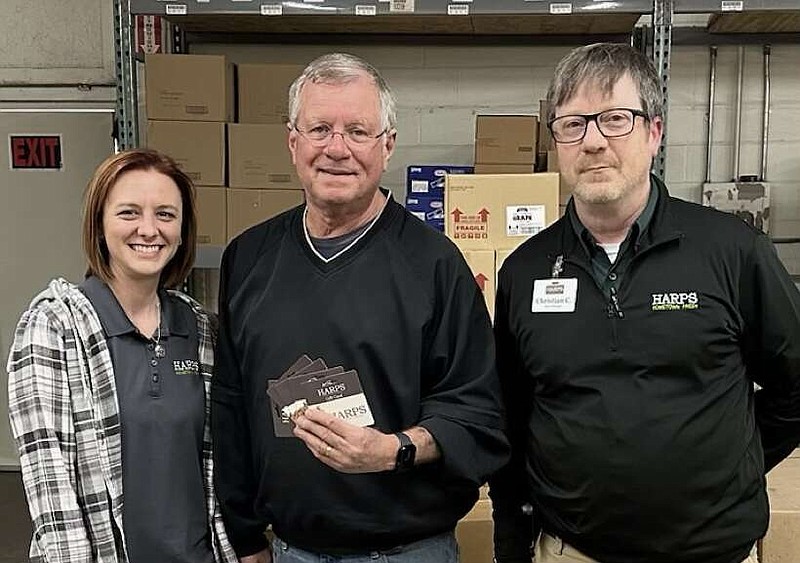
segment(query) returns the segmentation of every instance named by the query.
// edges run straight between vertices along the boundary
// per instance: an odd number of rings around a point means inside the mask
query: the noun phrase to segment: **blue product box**
[[[474,174],[474,166],[446,165],[412,165],[407,167],[407,175],[406,194],[411,195],[437,193],[442,193],[444,189],[445,177],[446,174]]]
[[[440,231],[444,232],[444,205],[443,194],[409,194],[406,198],[406,208],[413,214],[430,226]]]

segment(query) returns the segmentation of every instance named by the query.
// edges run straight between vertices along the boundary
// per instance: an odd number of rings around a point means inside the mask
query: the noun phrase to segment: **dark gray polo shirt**
[[[198,340],[195,315],[186,304],[161,291],[161,343],[167,354],[162,358],[156,358],[153,342],[141,334],[130,321],[108,286],[96,277],[89,277],[81,286],[97,312],[107,337],[113,365],[120,412],[123,480],[123,525],[130,563],[214,563],[207,521],[204,488],[202,450],[205,401],[203,381],[198,368]]]

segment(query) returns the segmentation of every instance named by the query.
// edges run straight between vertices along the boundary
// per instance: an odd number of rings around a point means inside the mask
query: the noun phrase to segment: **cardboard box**
[[[406,200],[406,209],[430,226],[444,233],[444,191],[438,194],[434,193],[412,194],[407,195]]]
[[[225,134],[226,124],[221,122],[175,121],[157,121],[149,120],[147,127],[147,146],[171,156],[196,185],[213,186],[225,186],[226,161]]]
[[[223,187],[196,186],[197,227],[197,245],[225,245],[227,241],[227,215],[226,211],[227,205],[227,190]]]
[[[236,188],[273,189],[287,189],[302,190],[288,147],[286,125],[268,124],[229,124],[228,129],[229,163],[229,186]]]
[[[493,319],[496,289],[495,250],[462,250],[465,259],[472,272],[476,282],[483,294],[485,302],[491,318]]]
[[[157,120],[208,121],[228,122],[234,120],[233,75],[233,66],[223,55],[189,55],[153,54],[145,56],[145,89],[147,118]]]
[[[247,123],[286,124],[289,120],[288,95],[289,89],[294,80],[302,73],[304,67],[300,65],[268,64],[239,64],[237,68],[238,86],[238,123]]]
[[[534,172],[534,167],[530,164],[476,164],[474,168],[474,174],[530,174]]]
[[[236,189],[230,188],[226,190],[227,196],[227,239],[230,240],[251,226],[259,223],[303,203],[304,195],[302,191],[295,190],[255,189]]]
[[[479,499],[473,508],[456,526],[456,537],[459,547],[460,563],[493,563],[493,532],[492,509],[491,501],[487,499]]]
[[[800,459],[796,454],[786,459],[773,469],[767,476],[767,482],[771,511],[769,528],[766,535],[760,542],[760,563],[797,563],[800,559],[800,490]]]
[[[411,195],[435,193],[443,194],[446,174],[472,174],[475,168],[471,166],[449,165],[412,165],[407,167],[406,180],[406,194]]]
[[[532,166],[535,162],[538,121],[537,117],[532,115],[478,115],[476,121],[475,150],[475,164],[528,164]]]
[[[533,174],[481,175],[457,175],[447,176],[445,197],[446,223],[446,233],[461,249],[513,249],[530,236],[538,232],[556,220],[558,212],[558,175],[553,173]]]
[[[555,149],[555,144],[553,140],[549,129],[547,125],[548,105],[546,100],[540,100],[539,105],[539,116],[537,142],[537,152],[546,152]]]

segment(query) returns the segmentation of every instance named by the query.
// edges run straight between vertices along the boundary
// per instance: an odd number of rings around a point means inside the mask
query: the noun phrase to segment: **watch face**
[[[416,448],[412,443],[401,447],[398,451],[396,461],[396,470],[413,468],[415,458]]]

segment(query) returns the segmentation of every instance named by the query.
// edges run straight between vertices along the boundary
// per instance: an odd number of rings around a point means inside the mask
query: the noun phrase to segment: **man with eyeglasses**
[[[597,44],[576,49],[559,62],[547,96],[552,115],[545,116],[556,144],[563,181],[575,190],[563,218],[519,247],[500,269],[495,318],[498,369],[507,409],[511,462],[489,480],[494,509],[496,562],[530,563],[532,543],[536,563],[755,563],[754,544],[767,530],[769,510],[764,475],[795,448],[800,440],[800,297],[768,238],[736,217],[671,197],[664,183],[649,172],[663,135],[661,86],[655,69],[641,53],[626,45]]]
[[[311,62],[290,88],[289,148],[305,193],[306,203],[254,227],[233,240],[225,251],[220,277],[220,335],[211,401],[217,490],[229,538],[242,563],[382,562],[389,563],[457,563],[454,525],[474,506],[481,483],[508,460],[490,321],[481,293],[466,263],[451,242],[406,211],[379,182],[395,147],[395,100],[385,81],[369,63],[351,55],[330,53]],[[273,395],[267,389],[287,380],[350,404],[334,414],[293,402],[285,408],[293,423],[287,428],[273,416]],[[302,367],[313,359],[323,360],[331,369]],[[264,529],[270,524],[276,538],[266,548]],[[364,394],[343,393],[357,381]],[[375,423],[364,422],[368,408]],[[341,372],[350,372],[349,379],[336,379]]]

